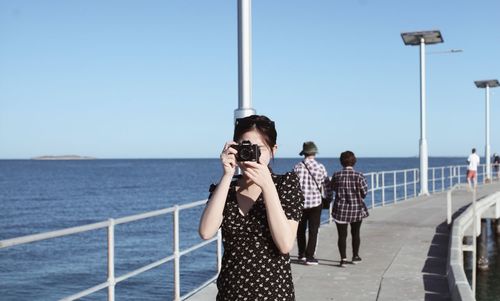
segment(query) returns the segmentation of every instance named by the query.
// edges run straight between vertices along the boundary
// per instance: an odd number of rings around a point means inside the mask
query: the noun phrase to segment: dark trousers
[[[347,232],[348,224],[336,223],[338,235],[338,246],[339,252],[342,260],[347,258],[346,253],[346,248]],[[362,221],[350,223],[351,227],[353,257],[359,256],[360,238],[360,229]]]
[[[312,208],[304,209],[302,217],[298,225],[297,236],[298,252],[299,257],[313,258],[316,248],[318,231],[320,224],[322,205]],[[308,229],[308,237],[307,248],[306,246],[306,229]]]

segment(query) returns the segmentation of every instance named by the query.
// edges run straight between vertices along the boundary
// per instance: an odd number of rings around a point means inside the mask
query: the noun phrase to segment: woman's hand
[[[228,192],[232,178],[236,169],[236,156],[237,150],[230,147],[236,143],[231,141],[226,143],[221,153],[220,157],[224,172],[219,183],[213,192],[204,210],[200,220],[199,231],[200,236],[204,239],[209,239],[215,235],[221,226],[223,218],[223,212]]]
[[[231,141],[226,143],[221,153],[220,158],[222,163],[224,174],[233,176],[235,172],[237,164],[236,163],[236,159],[235,155],[237,154],[237,150],[231,147],[231,145],[236,145],[235,141]]]
[[[264,189],[266,185],[270,184],[274,185],[269,168],[265,165],[260,163],[249,161],[244,161],[241,165],[242,173],[262,189]]]

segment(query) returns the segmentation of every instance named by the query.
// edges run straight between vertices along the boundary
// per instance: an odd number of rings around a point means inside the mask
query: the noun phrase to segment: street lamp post
[[[238,0],[238,107],[234,112],[234,122],[238,118],[249,116],[255,114],[255,111],[252,107],[251,75],[251,0]]]
[[[491,181],[492,177],[491,172],[490,149],[490,143],[489,139],[490,133],[490,129],[489,106],[490,108],[489,101],[489,88],[492,88],[500,86],[499,80],[495,79],[493,80],[483,80],[474,82],[477,88],[485,88],[486,95],[485,98],[485,106],[486,110],[485,123],[485,148],[486,170],[486,175],[485,182]]]
[[[420,45],[420,139],[419,143],[420,171],[420,195],[428,195],[428,153],[426,135],[426,114],[425,73],[425,44],[433,44],[442,43],[443,39],[440,31],[436,30],[432,31],[410,32],[401,33],[401,36],[405,45],[409,45],[413,46]]]

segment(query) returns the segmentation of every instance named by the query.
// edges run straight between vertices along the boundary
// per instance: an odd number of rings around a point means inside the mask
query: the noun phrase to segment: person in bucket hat
[[[304,160],[296,164],[293,171],[298,175],[301,189],[304,195],[304,207],[302,217],[299,223],[297,233],[298,257],[303,262],[308,265],[317,265],[318,261],[314,257],[316,249],[318,232],[320,222],[322,206],[322,188],[327,191],[330,183],[325,166],[317,161],[315,157],[318,152],[318,148],[313,141],[308,141],[303,143],[302,151],[298,155],[304,156]],[[306,243],[306,229],[308,229],[308,240]]]

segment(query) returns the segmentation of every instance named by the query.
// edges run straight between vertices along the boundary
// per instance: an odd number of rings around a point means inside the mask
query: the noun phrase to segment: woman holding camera
[[[298,225],[302,212],[303,197],[297,176],[291,172],[281,175],[273,174],[268,166],[277,149],[276,141],[277,135],[274,124],[270,119],[264,116],[254,115],[236,120],[233,141],[226,143],[220,156],[223,172],[219,184],[211,186],[209,199],[200,221],[199,232],[202,239],[211,239],[221,227],[224,247],[221,270],[217,280],[218,293],[217,300],[295,300],[289,253],[293,247]],[[242,175],[233,177],[237,166],[241,169]],[[243,159],[240,154],[245,154]]]

